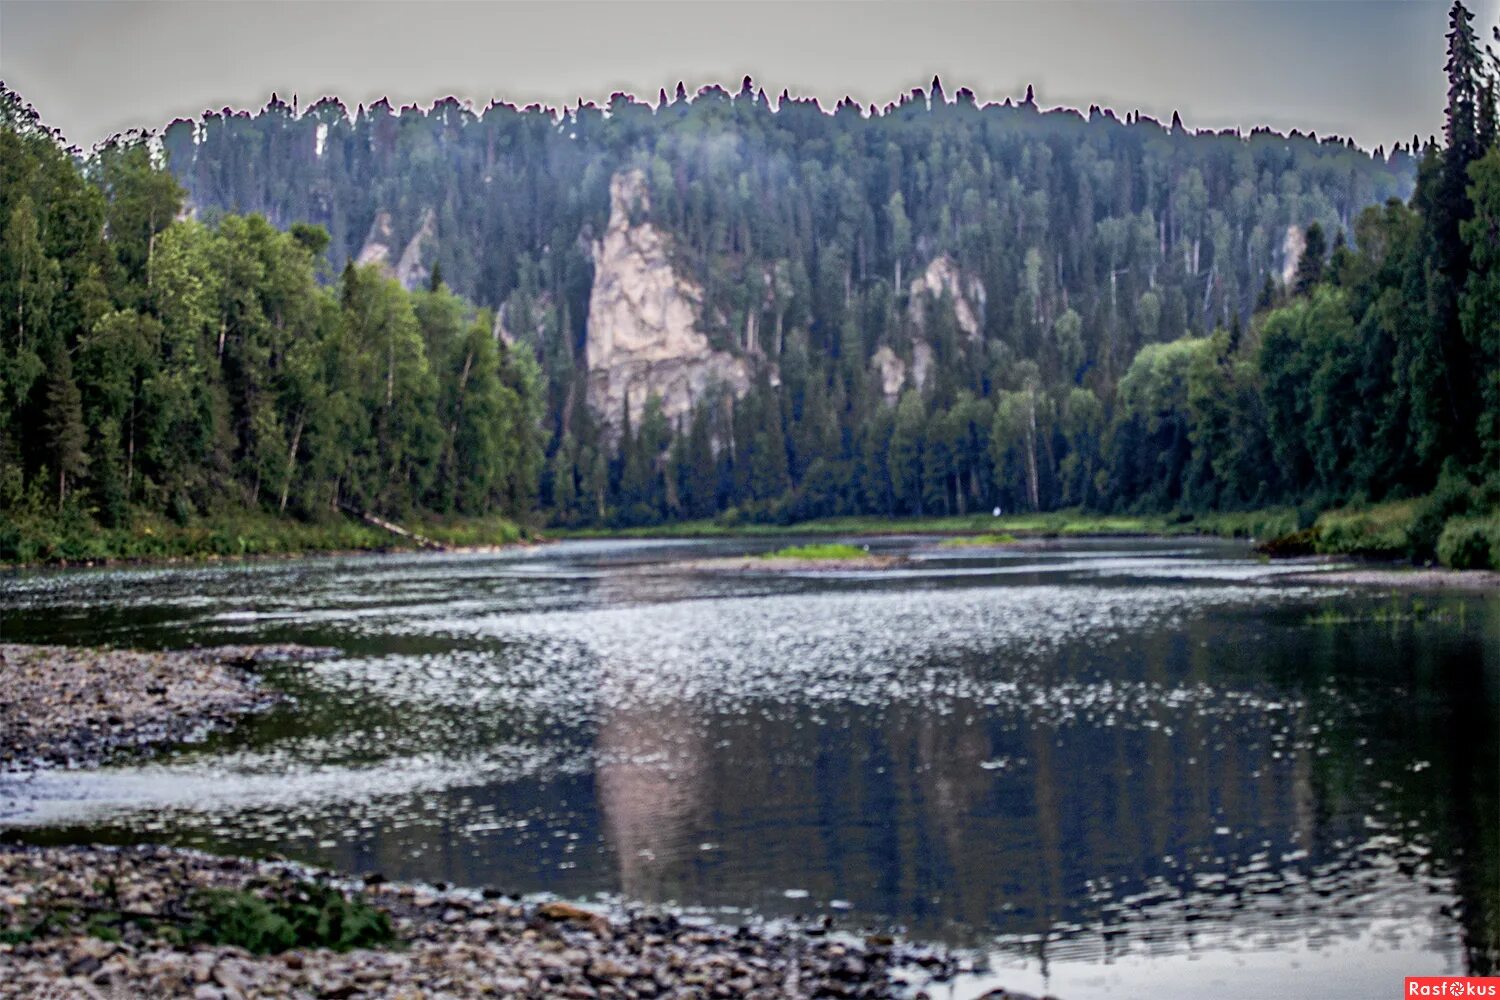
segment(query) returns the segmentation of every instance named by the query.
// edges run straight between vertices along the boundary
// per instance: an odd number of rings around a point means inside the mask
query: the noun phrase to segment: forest
[[[838,515],[929,516],[1067,508],[1182,514],[1290,506],[1307,529],[1323,510],[1403,502],[1402,554],[1431,559],[1447,525],[1446,560],[1472,566],[1500,560],[1500,424],[1500,162],[1495,123],[1496,70],[1461,3],[1451,11],[1444,134],[1369,152],[1335,136],[1197,131],[1130,112],[1043,110],[1034,96],[989,106],[937,82],[882,107],[768,96],[745,85],[557,109],[439,101],[433,108],[272,102],[256,114],[228,109],[117,138],[86,155],[69,149],[9,90],[0,138],[0,367],[0,499],[13,551],[26,519],[122,526],[154,516],[181,523],[231,510],[317,523],[349,509],[405,518],[499,515],[557,526],[642,526],[687,519],[784,523]],[[630,170],[646,180],[649,223],[666,235],[673,273],[695,290],[698,326],[712,350],[745,363],[746,385],[717,387],[670,416],[656,397],[616,415],[590,406],[590,315],[597,244],[611,221],[611,183]]]
[[[132,554],[180,554],[151,544],[151,535],[216,515],[255,513],[304,522],[340,521],[369,512],[528,516],[534,507],[542,459],[540,375],[530,354],[509,352],[490,336],[490,319],[441,285],[411,293],[372,267],[328,271],[325,230],[300,224],[281,232],[259,216],[222,216],[209,226],[183,217],[184,192],[142,143],[105,145],[86,158],[75,154],[13,92],[4,91],[0,135],[0,207],[5,245],[0,261],[0,463],[0,556],[22,561]],[[194,546],[234,555],[250,543],[232,526],[195,538]],[[358,534],[329,536],[342,544],[360,545]]]

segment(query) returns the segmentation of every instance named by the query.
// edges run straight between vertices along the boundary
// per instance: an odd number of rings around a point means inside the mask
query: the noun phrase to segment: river
[[[1395,996],[1403,976],[1493,971],[1500,919],[1500,600],[1472,595],[1394,595],[1279,580],[1295,565],[1262,563],[1230,542],[1092,540],[1000,549],[953,549],[916,536],[869,543],[910,560],[877,572],[714,573],[691,568],[706,557],[773,549],[787,540],[567,542],[497,553],[332,557],[216,566],[35,572],[0,577],[0,635],[4,640],[159,647],[283,641],[337,647],[338,658],[266,671],[290,702],[229,732],[139,762],[0,782],[0,827],[29,842],[164,842],[244,855],[275,853],[344,870],[593,901],[663,904],[725,920],[783,918],[889,930],[970,950],[980,968],[951,987],[957,997],[998,985],[1074,999],[1301,996],[1313,980],[1321,997]]]

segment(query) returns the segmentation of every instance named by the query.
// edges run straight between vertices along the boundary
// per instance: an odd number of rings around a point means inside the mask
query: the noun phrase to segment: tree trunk
[[[1033,510],[1040,510],[1037,457],[1037,432],[1035,406],[1035,390],[1028,390],[1028,419],[1026,456],[1027,462],[1028,498]]]
[[[132,397],[128,427],[127,452],[127,470],[125,496],[128,505],[132,494],[133,472],[133,462],[135,446],[134,435],[134,427],[136,406],[134,397]]]
[[[386,384],[387,391],[385,404],[387,411],[392,407],[394,394],[394,360],[395,350],[394,337],[390,338],[388,349],[388,366]]]
[[[295,466],[295,458],[299,445],[305,417],[305,410],[299,412],[288,456],[287,467],[279,502],[279,513],[284,514],[287,505],[290,485]]]

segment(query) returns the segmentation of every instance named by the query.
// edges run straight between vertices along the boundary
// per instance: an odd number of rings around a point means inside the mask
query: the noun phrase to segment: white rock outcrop
[[[928,302],[940,301],[946,293],[951,300],[956,325],[971,340],[978,340],[982,334],[987,296],[982,282],[977,277],[964,275],[952,258],[945,254],[931,261],[925,271],[909,284],[909,307],[913,323],[920,328],[925,324]]]
[[[1282,265],[1281,278],[1283,286],[1292,287],[1301,259],[1306,249],[1306,238],[1302,228],[1294,225],[1288,225],[1285,232],[1282,247]]]
[[[633,420],[642,412],[650,395],[660,396],[664,415],[672,422],[685,414],[716,385],[738,397],[748,391],[752,377],[745,359],[712,348],[700,325],[703,292],[693,281],[676,273],[669,259],[667,237],[649,222],[649,197],[644,173],[634,169],[618,173],[611,180],[611,211],[607,229],[593,247],[595,270],[589,305],[586,350],[588,369],[588,400],[592,409],[613,432],[618,431],[627,400]]]
[[[910,386],[919,389],[924,388],[934,359],[932,348],[925,340],[917,339],[912,344],[912,360],[910,365],[889,346],[882,346],[871,356],[871,364],[879,374],[882,394],[887,405],[894,405],[908,386],[907,374],[911,375]]]
[[[357,265],[376,265],[385,273],[395,278],[408,290],[425,285],[429,279],[431,272],[428,262],[434,254],[436,245],[436,216],[430,207],[424,212],[416,232],[405,245],[399,257],[395,257],[395,248],[398,243],[392,214],[384,210],[377,212],[365,241],[356,257]]]
[[[434,258],[437,238],[435,213],[429,207],[423,214],[418,230],[407,244],[396,266],[395,276],[407,290],[426,285],[431,277],[430,261]]]
[[[389,267],[392,254],[392,247],[396,240],[392,218],[389,212],[377,211],[366,239],[356,258],[356,264],[361,266],[373,264],[385,268]]]

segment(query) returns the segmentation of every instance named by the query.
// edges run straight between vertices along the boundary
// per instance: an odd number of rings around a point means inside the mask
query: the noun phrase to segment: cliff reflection
[[[682,882],[675,872],[685,862],[693,830],[705,826],[706,794],[703,777],[707,771],[709,750],[700,719],[695,719],[687,703],[667,703],[647,709],[602,709],[597,734],[595,784],[603,833],[616,865],[620,890],[628,897],[648,901],[674,900]]]

